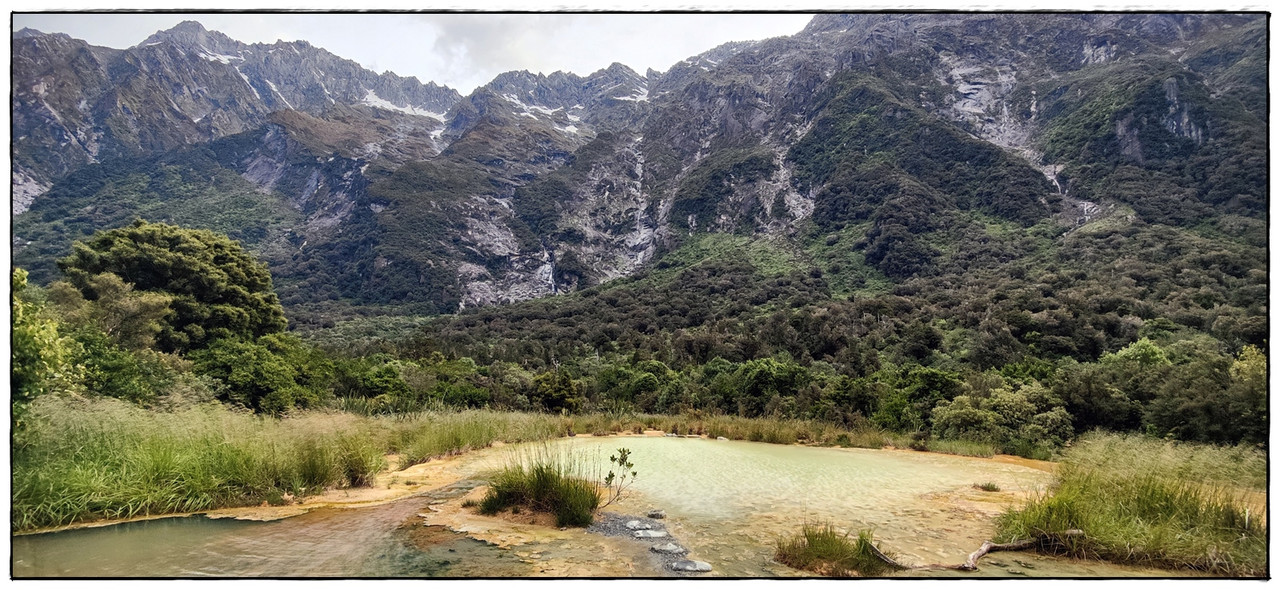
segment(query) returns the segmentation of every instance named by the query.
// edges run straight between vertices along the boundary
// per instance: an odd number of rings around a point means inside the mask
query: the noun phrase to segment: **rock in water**
[[[633,530],[641,530],[650,529],[653,527],[648,523],[637,520],[631,520],[625,523],[626,528]]]
[[[725,437],[721,436],[719,436],[718,435],[717,440],[721,441],[725,441],[730,440]]]
[[[655,530],[639,530],[634,533],[634,538],[658,538],[667,537],[668,535],[667,531]]]
[[[665,519],[666,515],[664,511],[659,509],[651,510],[645,515],[649,518],[656,519]]]
[[[687,552],[687,550],[681,546],[671,542],[661,545],[653,545],[650,550],[653,552],[667,554],[683,554]]]
[[[670,565],[671,569],[676,571],[695,572],[708,572],[712,570],[711,564],[705,562],[693,560],[679,560]]]

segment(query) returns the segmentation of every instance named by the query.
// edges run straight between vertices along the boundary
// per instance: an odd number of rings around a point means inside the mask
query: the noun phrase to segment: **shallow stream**
[[[170,518],[13,537],[12,570],[14,577],[185,577],[208,576],[353,577],[661,576],[667,574],[646,557],[647,544],[627,539],[607,538],[579,530],[507,523],[459,508],[464,497],[476,497],[476,478],[520,458],[547,452],[605,470],[609,455],[620,447],[629,448],[638,477],[621,501],[607,510],[638,515],[656,508],[667,512],[666,526],[677,541],[690,549],[690,558],[712,563],[714,576],[790,576],[802,574],[771,560],[776,541],[797,532],[804,523],[830,523],[845,530],[873,529],[878,542],[905,562],[958,564],[994,533],[993,516],[1050,483],[1049,464],[1012,458],[979,459],[908,451],[818,448],[703,439],[629,436],[601,438],[580,437],[552,442],[484,449],[452,460],[447,468],[459,483],[378,506],[355,508],[324,508],[270,523],[196,517]],[[984,558],[977,573],[919,569],[906,575],[945,576],[1170,576],[1170,572],[1052,558],[1028,553],[997,553]],[[1001,491],[984,493],[973,485],[994,482]]]

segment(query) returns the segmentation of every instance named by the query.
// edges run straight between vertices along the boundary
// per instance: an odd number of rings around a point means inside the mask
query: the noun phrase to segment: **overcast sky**
[[[466,94],[505,71],[526,70],[548,74],[560,70],[586,75],[620,61],[643,75],[647,68],[664,71],[677,62],[728,41],[758,39],[794,34],[803,28],[812,15],[787,13],[753,14],[292,14],[13,14],[14,31],[27,26],[47,33],[62,32],[96,45],[118,48],[134,47],[155,31],[169,28],[184,20],[194,20],[244,43],[304,40],[380,73],[385,71],[446,85]]]

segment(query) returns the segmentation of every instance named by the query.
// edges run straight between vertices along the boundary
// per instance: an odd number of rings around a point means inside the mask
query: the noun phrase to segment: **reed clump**
[[[557,526],[589,526],[593,521],[593,516],[601,501],[597,484],[591,479],[579,475],[581,470],[572,459],[554,457],[545,453],[529,461],[519,461],[506,467],[490,478],[489,489],[479,503],[479,512],[483,514],[494,514],[507,509],[523,509],[554,514]]]
[[[872,531],[864,529],[858,532],[857,538],[852,538],[848,532],[841,532],[829,523],[821,525],[806,523],[798,534],[778,542],[775,557],[777,561],[790,567],[833,577],[880,577],[897,569],[882,559],[876,554],[884,552],[875,546]]]
[[[997,521],[1002,539],[1042,538],[1041,550],[1078,557],[1154,567],[1195,570],[1222,576],[1258,577],[1267,576],[1267,532],[1264,507],[1251,505],[1249,491],[1229,484],[1265,485],[1265,458],[1254,449],[1211,447],[1111,434],[1091,434],[1063,454],[1051,491],[1004,515]],[[1084,532],[1082,536],[1066,536],[1061,533],[1075,528]]]

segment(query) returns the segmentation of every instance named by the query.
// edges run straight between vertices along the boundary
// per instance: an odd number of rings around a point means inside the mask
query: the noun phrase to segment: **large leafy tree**
[[[250,340],[286,329],[286,321],[266,266],[260,263],[237,242],[211,231],[190,229],[139,220],[126,227],[97,232],[86,241],[74,243],[72,255],[58,261],[58,265],[71,283],[91,302],[106,294],[99,292],[102,281],[95,278],[104,273],[114,274],[137,291],[161,293],[171,297],[169,305],[172,310],[156,336],[156,344],[162,351],[177,352],[200,349],[219,338],[240,338]]]

